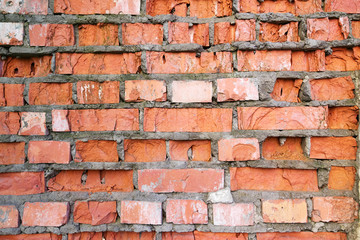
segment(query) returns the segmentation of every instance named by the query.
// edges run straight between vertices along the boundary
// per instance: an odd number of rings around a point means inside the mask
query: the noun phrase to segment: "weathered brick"
[[[354,129],[354,130],[358,128],[358,118],[359,110],[357,106],[352,106],[354,107],[337,107],[329,108],[328,124],[330,129]]]
[[[139,130],[139,109],[87,109],[85,110],[52,110],[52,125],[53,131],[134,131]]]
[[[212,82],[208,81],[173,81],[172,84],[172,102],[182,102],[186,103],[195,102],[211,102],[212,100]]]
[[[326,41],[343,40],[348,38],[350,28],[349,23],[349,21],[347,17],[341,17],[338,19],[330,19],[326,18],[316,19],[307,19],[307,36],[312,39]]]
[[[74,30],[73,25],[65,24],[34,24],[29,26],[29,30],[30,46],[71,46],[75,44]]]
[[[45,192],[45,185],[44,172],[12,172],[10,173],[0,173],[0,180],[2,184],[0,186],[0,195],[22,195],[37,194]]]
[[[328,12],[339,11],[337,12],[356,13],[360,13],[360,5],[358,1],[356,0],[327,0],[325,4],[325,11]]]
[[[327,79],[314,79],[310,80],[311,90],[311,99],[321,101],[333,100],[337,100],[350,99],[354,98],[354,91],[355,87],[351,77],[347,76],[348,77],[342,77]]]
[[[35,202],[31,203],[26,201],[24,208],[22,219],[22,226],[61,226],[67,223],[69,217],[70,211],[70,207],[69,203],[65,202]]]
[[[302,147],[302,140],[301,138],[297,138],[291,137],[283,138],[269,137],[271,138],[266,138],[262,145],[262,157],[268,160],[307,160],[307,158],[304,154],[304,151]]]
[[[75,75],[80,74],[123,74],[138,73],[141,64],[140,55],[142,54],[138,53],[123,53],[119,54],[111,53],[99,53],[95,54],[91,53],[56,53],[56,68],[55,72],[58,74],[71,74]]]
[[[94,140],[90,140],[88,141],[77,141],[76,144],[76,152],[74,161],[77,162],[118,162],[118,158],[117,145],[116,141]]]
[[[232,191],[239,190],[247,190],[270,191],[304,191],[315,192],[319,191],[318,187],[317,174],[317,170],[288,169],[284,169],[280,168],[273,169],[257,168],[246,167],[242,168],[230,168],[231,188]]]
[[[291,71],[291,59],[292,55],[290,50],[261,50],[257,51],[237,51],[238,65],[238,71]]]
[[[97,25],[85,24],[79,26],[79,46],[105,45],[119,45],[118,32],[118,25],[113,24],[109,24],[99,23]]]
[[[325,71],[325,51],[323,50],[316,50],[314,51],[305,52],[303,51],[293,51],[291,57],[291,71]]]
[[[165,81],[155,80],[128,80],[130,81],[125,81],[125,100],[126,102],[130,102],[135,101],[135,102],[146,101],[166,101],[167,97],[166,85]]]
[[[352,33],[354,38],[360,38],[360,21],[353,21],[351,22],[352,28]]]
[[[27,14],[33,14],[46,15],[48,12],[48,0],[25,0],[23,1],[19,0],[15,0],[11,1],[5,0],[7,1],[2,1],[0,4],[0,12],[2,13],[6,13]]]
[[[146,52],[147,62],[147,67],[148,73],[166,73],[173,74],[192,73],[190,74],[199,73],[230,73],[233,71],[232,66],[232,57],[231,52],[202,52],[200,57],[196,57],[196,53],[192,52]]]
[[[0,112],[0,134],[2,135],[17,134],[20,128],[20,113],[16,112]]]
[[[25,160],[25,142],[3,142],[1,143],[0,144],[0,165],[19,164],[23,164]]]
[[[274,100],[278,101],[297,102],[301,102],[299,98],[299,91],[300,91],[303,80],[301,79],[277,79],[274,86],[272,93],[270,95]]]
[[[101,240],[103,239],[110,240],[155,240],[155,237],[156,233],[154,232],[139,232],[141,233],[133,232],[126,232],[120,231],[122,232],[81,232],[72,234],[68,234],[68,240]]]
[[[245,226],[254,225],[254,206],[252,203],[248,204],[246,203],[224,204],[218,203],[220,204],[213,204],[213,215],[214,225],[233,226]]]
[[[223,79],[217,79],[217,102],[232,101],[257,100],[259,100],[258,83],[257,85],[256,79],[246,78],[225,78]]]
[[[332,166],[329,174],[328,187],[329,189],[338,190],[347,190],[351,191],[353,189],[355,182],[356,169],[353,167],[342,167]]]
[[[62,171],[57,175],[49,180],[47,184],[49,191],[65,191],[100,192],[131,192],[133,189],[133,170],[90,170],[86,172],[82,170],[70,170],[68,171]]]
[[[53,233],[43,233],[41,234],[28,234],[10,235],[1,235],[2,239],[7,240],[60,240],[62,239],[62,235],[57,235]]]
[[[192,232],[163,232],[162,235],[162,239],[165,240],[220,240],[224,239],[233,240],[248,240],[248,234],[246,233],[236,233],[216,232],[203,232],[196,231]]]
[[[121,223],[134,224],[147,224],[158,225],[162,224],[162,203],[160,202],[133,201],[132,201],[121,201]]]
[[[269,223],[307,223],[307,205],[305,199],[277,199],[275,200],[262,200],[262,213],[263,221]]]
[[[353,198],[347,197],[313,197],[313,202],[312,221],[317,222],[336,222],[341,223],[352,222],[358,218],[358,204]]]
[[[3,228],[17,228],[19,225],[19,212],[16,207],[17,206],[11,205],[0,205],[0,229]]]
[[[102,240],[104,233],[102,232],[77,232],[79,233],[68,234],[68,240],[98,240]]]
[[[198,24],[192,25],[190,28],[189,23],[183,22],[169,22],[168,28],[169,28],[168,32],[169,32],[168,40],[169,44],[180,44],[195,43],[204,46],[209,46],[209,25],[208,23],[202,24]]]
[[[337,232],[315,232],[317,233],[311,232],[288,232],[286,233],[258,233],[256,234],[257,238],[257,240],[277,240],[284,239],[284,238],[288,240],[323,240],[347,240],[346,234],[345,233]]]
[[[6,60],[0,60],[0,77],[45,77],[51,73],[51,56],[42,56],[44,57],[21,58],[6,57]]]
[[[350,49],[344,48],[332,48],[333,51],[331,55],[326,56],[326,70],[329,71],[352,71],[359,70],[360,68],[360,47],[356,47],[352,48],[348,48]]]
[[[145,108],[144,115],[144,131],[153,132],[230,132],[232,125],[232,109],[219,109],[211,108],[213,109],[195,108],[178,109],[154,108]]]
[[[282,129],[286,130],[295,129],[327,129],[327,123],[328,107],[279,107],[281,108],[273,107],[238,107],[238,121],[239,129],[250,130],[261,130]]]
[[[219,169],[148,169],[144,170],[138,170],[138,180],[139,190],[143,192],[209,192],[216,191],[224,187],[224,171]]]
[[[281,24],[265,22],[261,22],[260,25],[259,40],[262,42],[298,42],[300,39],[298,33],[298,22],[290,22],[285,24]]]
[[[187,9],[187,4],[189,4],[189,0],[175,1],[177,0],[146,0],[146,14],[153,16],[159,15],[172,14],[179,16],[186,17]]]
[[[254,138],[235,138],[233,139],[221,139],[218,143],[219,161],[239,161],[258,160],[260,159],[260,155],[259,144],[258,139]]]
[[[310,158],[325,159],[346,159],[355,160],[356,156],[357,146],[356,139],[352,137],[312,137],[311,139]]]
[[[20,113],[20,128],[18,134],[21,135],[47,135],[48,131],[46,125],[46,113],[36,112],[24,112]]]
[[[190,200],[170,199],[172,200],[167,200],[166,205],[166,222],[171,222],[175,224],[208,224],[208,217],[207,204],[200,200]]]
[[[54,13],[77,14],[129,14],[136,15],[140,14],[140,0],[124,0],[120,1],[116,0],[117,1],[89,0],[84,0],[80,1],[74,0],[54,0]]]
[[[0,107],[7,106],[23,106],[24,104],[23,93],[25,85],[23,84],[4,84],[0,83]]]
[[[78,81],[77,84],[77,96],[79,104],[94,104],[115,103],[119,103],[120,97],[119,99],[120,83],[117,81],[106,81],[101,83],[93,81]]]
[[[68,164],[71,159],[70,146],[70,142],[54,141],[30,141],[28,145],[28,159],[29,163],[47,163]]]
[[[158,162],[166,160],[166,145],[165,140],[149,139],[145,140],[129,139],[124,139],[124,156],[125,154],[124,162]]]
[[[1,23],[0,24],[0,45],[23,45],[23,38],[24,32],[23,27],[23,23],[3,22]],[[1,5],[0,7],[0,12],[1,10]]]
[[[135,23],[125,23],[123,24],[122,25],[122,40],[124,45],[128,45],[149,44],[153,44],[162,45],[163,41],[163,27],[161,24],[157,24]]]
[[[72,83],[29,83],[29,104],[32,105],[67,105],[73,103],[72,96]]]
[[[189,161],[187,160],[196,161],[210,161],[211,159],[211,141],[207,140],[197,140],[193,141],[169,141],[169,152],[171,160],[180,161]]]
[[[117,215],[116,205],[116,201],[101,202],[93,201],[84,202],[80,201],[76,201],[74,207],[74,222],[93,225],[98,225],[112,223],[116,221]]]
[[[254,19],[250,19],[248,20],[236,20],[235,25],[231,25],[231,23],[229,22],[221,22],[215,23],[214,28],[214,44],[230,43],[240,41],[252,41],[256,40],[255,24],[255,20]]]

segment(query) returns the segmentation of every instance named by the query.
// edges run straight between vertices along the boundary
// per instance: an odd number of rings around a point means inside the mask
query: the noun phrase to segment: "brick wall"
[[[358,91],[360,63],[360,2],[355,0],[89,0],[0,0],[0,145],[0,239],[83,240],[161,239],[170,240],[240,239],[245,240],[354,240],[360,238],[358,226]]]

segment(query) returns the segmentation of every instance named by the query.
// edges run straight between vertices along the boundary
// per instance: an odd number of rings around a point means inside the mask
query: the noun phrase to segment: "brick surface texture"
[[[12,240],[286,240],[360,240],[359,207],[359,187],[360,25],[360,0],[0,0],[0,239]]]

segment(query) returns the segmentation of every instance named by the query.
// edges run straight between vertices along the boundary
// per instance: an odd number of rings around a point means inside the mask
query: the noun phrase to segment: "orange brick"
[[[187,9],[187,4],[189,4],[189,0],[185,0],[179,2],[175,0],[146,0],[146,14],[153,16],[160,15],[171,14],[179,16],[186,17]]]
[[[169,148],[170,156],[171,160],[180,161],[185,161],[189,160],[194,161],[210,161],[211,159],[211,141],[205,140],[196,140],[194,141],[169,141]]]
[[[192,232],[163,232],[162,235],[162,239],[165,240],[220,240],[224,239],[233,240],[248,240],[248,234],[246,233],[236,233],[216,232],[203,232],[196,231]]]
[[[24,104],[23,93],[25,85],[21,84],[1,84],[0,82],[0,107],[9,106],[23,106]]]
[[[9,57],[4,60],[0,60],[0,77],[45,77],[51,73],[51,62],[52,56],[42,56],[44,57],[21,58],[17,58]]]
[[[325,11],[327,12],[331,12],[335,11],[349,13],[360,13],[360,7],[357,0],[327,0],[325,6]]]
[[[301,102],[299,98],[299,91],[300,91],[303,80],[301,79],[277,79],[275,83],[273,91],[270,95],[274,100],[278,101],[297,102]]]
[[[29,30],[30,46],[71,46],[75,44],[74,30],[73,25],[65,24],[34,24],[29,26]]]
[[[17,228],[19,225],[19,212],[15,205],[0,205],[0,229],[5,228]]]
[[[354,129],[354,130],[358,128],[358,118],[359,110],[357,106],[352,106],[354,107],[337,107],[329,108],[328,124],[330,129]]]
[[[125,101],[127,102],[131,102],[136,101],[134,102],[149,101],[166,101],[167,97],[166,85],[165,81],[155,80],[128,80],[130,81],[125,81]]]
[[[360,38],[360,21],[352,21],[352,33],[355,39],[356,38]]]
[[[265,159],[270,160],[306,160],[307,158],[304,154],[304,152],[302,146],[302,139],[300,138],[295,138],[291,137],[285,138],[285,142],[281,144],[279,138],[271,137],[270,138],[266,138],[262,145],[262,155]]]
[[[291,57],[291,71],[325,71],[325,51],[323,50],[317,50],[315,51],[304,52],[302,51],[293,51]]]
[[[195,43],[204,46],[209,46],[209,25],[208,23],[204,24],[196,24],[190,27],[189,28],[189,23],[181,22],[169,22],[169,35],[168,40],[170,44],[178,44]]]
[[[348,38],[349,32],[350,30],[349,21],[347,17],[341,17],[338,19],[330,19],[326,18],[316,19],[308,19],[307,22],[307,28],[308,26],[307,34],[308,38],[325,41],[343,40]]]
[[[143,224],[162,225],[162,202],[156,202],[134,201],[121,201],[121,223],[134,224]]]
[[[200,200],[181,200],[173,199],[171,200],[167,200],[166,205],[166,222],[171,222],[175,224],[208,224],[208,216],[207,207],[206,203]]]
[[[13,142],[9,143],[5,142],[1,142],[3,143],[0,143],[0,163],[1,165],[18,164],[23,164],[25,160],[25,142]]]
[[[74,207],[74,222],[86,224],[95,225],[107,224],[115,222],[117,217],[116,201],[101,202],[93,201],[84,202],[80,201],[76,201]]]
[[[331,55],[326,56],[326,70],[329,71],[352,71],[359,70],[360,68],[360,47],[356,47],[352,48],[348,48],[350,49],[344,48],[332,48],[333,51]]]
[[[147,140],[125,139],[124,142],[124,152],[125,156],[124,161],[127,162],[158,162],[166,160],[166,145],[165,140],[155,140],[157,139]]]
[[[20,113],[16,112],[0,112],[0,134],[2,135],[17,134],[20,128]]]
[[[90,140],[85,142],[83,141],[77,141],[76,144],[76,153],[74,161],[77,162],[118,162],[118,158],[117,145],[116,141],[94,140]]]
[[[238,71],[291,71],[291,50],[260,50],[258,51],[237,51],[238,65]]]
[[[79,46],[105,45],[119,45],[118,34],[118,25],[113,24],[109,24],[99,23],[97,25],[85,24],[79,26]]]
[[[259,144],[258,139],[254,138],[238,138],[236,139],[221,139],[218,143],[219,161],[239,161],[258,160],[260,159],[260,155]]]
[[[43,233],[41,234],[28,234],[10,235],[2,235],[2,238],[8,240],[60,240],[62,239],[62,235],[57,235],[53,233]]]
[[[332,166],[329,174],[328,187],[329,189],[338,190],[346,190],[350,191],[353,189],[355,182],[356,169],[353,167],[342,167]]]
[[[73,104],[72,95],[72,83],[29,83],[29,105],[66,105]]]
[[[332,100],[339,100],[350,99],[354,98],[354,91],[355,87],[351,77],[347,76],[348,77],[343,77],[328,79],[316,79],[310,80],[311,90],[311,96],[313,100],[323,101]]]
[[[122,24],[122,32],[123,44],[126,45],[152,44],[162,45],[163,41],[163,26],[160,24],[156,24],[136,23],[126,23]]]
[[[106,81],[101,83],[93,81],[78,81],[77,84],[77,96],[79,104],[94,104],[115,103],[119,103],[120,97],[119,99],[120,83],[117,81]]]
[[[70,142],[54,141],[30,141],[28,145],[28,159],[29,163],[47,163],[68,164],[71,159],[70,146]]]
[[[70,211],[70,207],[69,203],[61,202],[33,202],[35,203],[26,202],[24,206],[24,210],[22,218],[22,226],[52,226],[57,227],[66,224],[69,218]]]
[[[266,22],[261,22],[260,25],[259,40],[262,42],[298,42],[300,39],[298,33],[298,22],[291,22],[284,24],[278,24]]]
[[[0,195],[22,195],[37,194],[45,192],[45,185],[44,172],[12,172],[10,173],[0,173],[0,181],[3,183],[0,186]]]
[[[305,199],[277,199],[275,200],[262,200],[262,211],[263,221],[267,223],[307,223],[307,205]]]
[[[308,239],[315,240],[347,240],[347,238],[346,233],[336,232],[335,233],[331,232],[316,232],[318,233],[310,232],[291,232],[289,233],[258,233],[256,234],[257,238],[257,240],[277,240],[284,239],[284,238],[288,240],[310,240]]]
[[[231,226],[245,226],[254,225],[254,205],[252,204],[243,203],[229,204],[223,204],[219,203],[217,204],[213,204],[213,213],[214,225]]]
[[[357,146],[356,139],[352,137],[312,137],[311,139],[310,158],[325,159],[344,159],[355,160],[356,156]]]

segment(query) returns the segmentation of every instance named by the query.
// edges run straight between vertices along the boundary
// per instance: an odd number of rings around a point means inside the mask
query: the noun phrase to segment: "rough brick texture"
[[[24,206],[24,210],[22,218],[22,225],[27,226],[60,226],[66,224],[68,220],[69,216],[70,207],[68,203],[62,202],[37,202],[31,203],[27,202]]]

